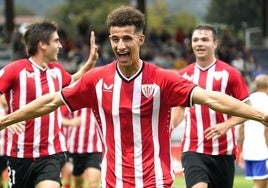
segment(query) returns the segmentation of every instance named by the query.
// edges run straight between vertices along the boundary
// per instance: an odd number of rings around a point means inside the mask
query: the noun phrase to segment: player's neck
[[[214,58],[216,57],[211,57],[213,58],[205,58],[207,59],[203,58],[205,59],[202,58],[196,59],[196,63],[199,67],[204,68],[208,67],[214,63],[216,59]]]
[[[46,68],[47,67],[47,63],[41,58],[37,56],[32,56],[29,58],[31,62],[37,65],[42,68]]]

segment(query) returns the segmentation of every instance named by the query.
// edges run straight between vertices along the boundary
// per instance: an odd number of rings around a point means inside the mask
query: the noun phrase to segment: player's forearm
[[[57,106],[60,106],[62,102],[58,94],[54,93],[56,94],[48,94],[41,97],[31,102],[25,106],[14,112],[5,116],[1,117],[0,122],[0,130],[1,130],[12,124],[23,121],[31,119],[42,116],[42,115],[47,114],[53,111],[59,107]]]
[[[225,94],[219,92],[211,91],[206,91],[200,88],[197,88],[194,93],[194,94],[193,98],[195,103],[205,105],[214,110],[220,112],[247,119],[252,119],[261,122],[266,121],[266,119],[264,119],[265,114],[249,105]]]

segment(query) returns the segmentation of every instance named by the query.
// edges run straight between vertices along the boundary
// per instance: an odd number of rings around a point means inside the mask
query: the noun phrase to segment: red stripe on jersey
[[[129,113],[130,109],[132,109],[133,103],[133,94],[134,86],[134,82],[122,82],[122,84],[120,90],[119,98],[121,99],[120,102],[119,107],[120,105],[119,114],[125,114],[122,117],[119,115],[120,121],[120,129],[121,135],[121,139],[120,137],[121,142],[122,158],[122,178],[124,179],[123,186],[124,187],[128,187],[130,186],[129,182],[135,177],[134,164],[134,143],[133,132],[135,129],[133,122],[132,113]],[[124,137],[128,138],[127,141]],[[126,92],[121,92],[122,90]]]

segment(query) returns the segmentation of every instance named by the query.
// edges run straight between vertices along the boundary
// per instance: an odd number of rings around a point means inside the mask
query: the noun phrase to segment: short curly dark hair
[[[107,21],[106,21],[108,28],[109,29],[114,26],[122,27],[126,26],[130,26],[134,25],[136,27],[136,31],[140,31],[141,33],[144,29],[145,25],[145,18],[144,14],[137,9],[134,8],[130,6],[120,6],[120,7],[112,11],[107,17]]]

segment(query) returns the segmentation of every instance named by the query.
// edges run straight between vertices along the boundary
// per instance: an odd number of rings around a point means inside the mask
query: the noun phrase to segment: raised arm
[[[95,64],[98,58],[98,48],[96,44],[95,43],[95,35],[93,31],[91,31],[90,42],[90,54],[87,61],[77,72],[72,75],[73,81],[73,82],[78,80],[83,74],[95,66]]]
[[[6,116],[0,117],[0,130],[1,130],[12,124],[26,120],[31,119],[42,116],[42,115],[47,114],[55,110],[60,106],[64,104],[60,96],[60,92],[56,92],[58,93],[52,93],[44,95],[41,97],[31,102],[22,108],[21,108],[13,113],[9,114]]]

